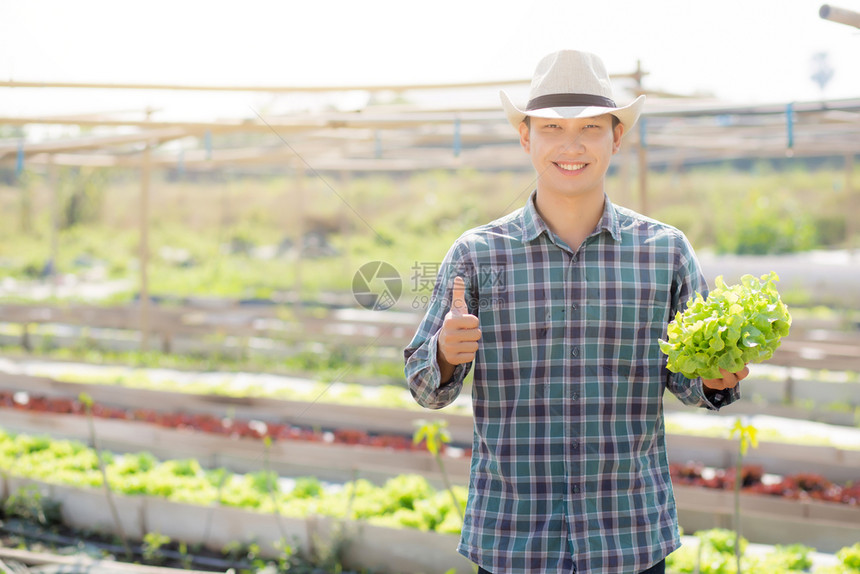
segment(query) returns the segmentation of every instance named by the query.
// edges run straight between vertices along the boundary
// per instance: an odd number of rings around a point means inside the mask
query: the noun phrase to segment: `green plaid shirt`
[[[438,331],[450,306],[452,278],[460,274],[466,283],[467,306],[479,318],[482,336],[474,364],[473,386],[474,434],[468,504],[458,551],[494,574],[560,572],[629,574],[644,571],[680,545],[665,444],[662,396],[666,387],[686,404],[716,409],[739,398],[736,389],[706,399],[701,382],[668,372],[656,341],[665,337],[666,324],[696,291],[706,295],[708,289],[692,249],[682,232],[606,201],[600,224],[576,251],[550,231],[534,207],[534,194],[526,206],[505,217],[462,234],[444,258],[427,312],[405,354],[408,386],[419,404],[436,410],[456,400],[471,364],[458,366],[451,382],[442,386],[436,356]]]

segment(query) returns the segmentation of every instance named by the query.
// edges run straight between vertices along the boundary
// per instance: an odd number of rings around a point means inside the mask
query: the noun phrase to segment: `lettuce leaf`
[[[687,377],[720,378],[720,366],[730,372],[738,372],[748,363],[769,360],[779,346],[781,338],[789,334],[791,317],[786,306],[781,300],[775,284],[780,279],[774,271],[759,278],[745,274],[738,285],[727,286],[721,275],[715,279],[716,287],[705,300],[699,293],[688,301],[686,311],[678,313],[668,326],[666,340],[658,340],[661,351],[668,356],[667,369]]]

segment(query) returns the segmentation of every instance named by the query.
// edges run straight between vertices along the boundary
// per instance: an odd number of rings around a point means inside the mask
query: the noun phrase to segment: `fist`
[[[742,370],[736,373],[730,373],[724,369],[720,368],[720,372],[723,378],[715,379],[703,379],[702,382],[705,387],[713,390],[723,390],[736,387],[738,383],[749,375],[749,368],[745,365]]]
[[[459,276],[454,279],[453,285],[451,310],[446,314],[437,341],[437,348],[439,356],[450,365],[457,365],[472,362],[475,357],[481,335],[478,316],[469,314],[465,299],[465,284],[463,279]]]

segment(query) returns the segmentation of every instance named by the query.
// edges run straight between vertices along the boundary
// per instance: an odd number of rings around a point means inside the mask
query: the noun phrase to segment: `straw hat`
[[[514,104],[506,92],[502,89],[500,96],[509,122],[517,129],[526,116],[546,118],[574,118],[591,117],[609,113],[617,117],[628,133],[637,120],[645,99],[643,94],[626,106],[617,106],[613,99],[609,76],[600,58],[592,53],[571,50],[564,50],[547,55],[538,63],[531,82],[528,102],[523,109]]]

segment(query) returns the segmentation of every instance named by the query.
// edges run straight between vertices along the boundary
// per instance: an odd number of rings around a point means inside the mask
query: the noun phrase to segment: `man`
[[[708,289],[692,249],[681,231],[612,204],[605,192],[605,180],[610,161],[641,112],[644,96],[621,108],[613,102],[608,74],[597,55],[565,50],[543,58],[535,70],[527,106],[522,110],[502,91],[503,106],[538,174],[536,188],[524,207],[492,223],[467,231],[455,242],[443,262],[429,309],[405,354],[408,384],[418,404],[439,409],[456,400],[469,369],[475,367],[473,387],[474,433],[469,494],[459,551],[489,573],[570,573],[631,574],[664,572],[664,557],[681,545],[664,441],[662,394],[667,388],[685,403],[715,410],[738,399],[737,383],[748,374],[747,369],[715,380],[689,379],[667,371],[657,343],[669,322],[696,292],[706,295]]]

